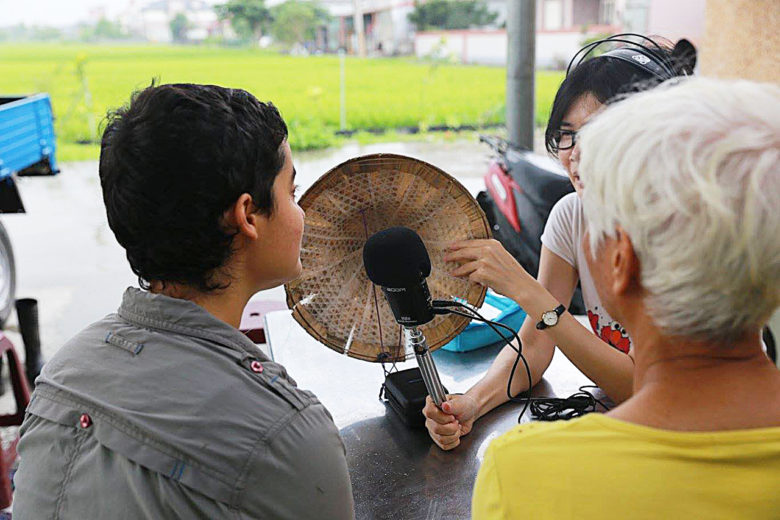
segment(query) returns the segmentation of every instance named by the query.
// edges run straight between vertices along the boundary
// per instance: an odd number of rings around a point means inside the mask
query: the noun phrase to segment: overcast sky
[[[114,17],[129,4],[131,0],[0,0],[0,27],[24,23],[29,25],[65,26],[89,19],[90,10],[104,8],[109,19]],[[152,0],[135,0],[138,5],[145,5]],[[223,0],[205,0],[210,3],[223,3]]]

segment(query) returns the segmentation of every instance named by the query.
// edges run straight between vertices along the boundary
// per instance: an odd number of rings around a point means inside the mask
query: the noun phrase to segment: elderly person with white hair
[[[780,373],[763,352],[760,331],[780,301],[780,86],[699,78],[638,94],[607,109],[581,131],[583,202],[588,229],[583,247],[603,305],[629,332],[635,343],[634,395],[605,415],[593,414],[567,422],[521,424],[493,442],[487,450],[474,491],[473,518],[599,518],[777,518],[780,513]]]

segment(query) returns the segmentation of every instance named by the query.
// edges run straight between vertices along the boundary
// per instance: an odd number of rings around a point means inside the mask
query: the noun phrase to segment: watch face
[[[556,324],[558,320],[558,316],[555,311],[548,311],[542,314],[542,321],[548,326],[552,326]]]

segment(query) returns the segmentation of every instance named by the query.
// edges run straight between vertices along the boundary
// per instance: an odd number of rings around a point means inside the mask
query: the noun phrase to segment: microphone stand
[[[426,388],[433,401],[440,409],[442,404],[446,399],[446,395],[433,359],[430,354],[425,336],[420,329],[415,326],[403,326],[405,339],[410,346],[414,349],[415,354]]]

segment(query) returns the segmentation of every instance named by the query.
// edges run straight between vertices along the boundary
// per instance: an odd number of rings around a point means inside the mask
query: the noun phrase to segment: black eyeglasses
[[[560,129],[553,132],[552,140],[555,151],[565,150],[573,148],[575,146],[576,142],[577,131]]]

